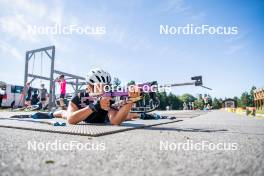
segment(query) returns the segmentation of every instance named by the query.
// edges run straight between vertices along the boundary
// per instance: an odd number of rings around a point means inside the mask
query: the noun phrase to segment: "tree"
[[[212,98],[208,93],[207,95],[207,103],[211,105],[212,105],[213,101],[212,103]]]
[[[238,101],[237,102],[238,107],[242,107],[244,108],[248,106],[249,107],[254,107],[254,90],[257,88],[254,86],[253,85],[250,91],[251,92],[244,91],[246,92],[243,92],[240,98],[240,99],[236,97],[233,98]]]
[[[249,105],[250,107],[254,107],[254,92],[256,89],[255,85],[254,87],[253,85],[250,91],[249,101]]]
[[[121,84],[121,82],[119,78],[115,77],[114,76],[113,85],[118,86],[122,85]]]
[[[127,86],[134,85],[136,84],[134,80],[132,80],[128,82],[127,85]]]
[[[193,102],[197,99],[192,95],[187,93],[185,94],[184,94],[180,97],[181,101],[188,103],[189,102]]]
[[[220,109],[222,107],[222,103],[216,98],[214,98],[212,102],[213,109]]]
[[[242,104],[240,99],[236,96],[233,98],[236,102],[237,103],[237,107],[242,107]]]
[[[203,99],[198,99],[196,100],[195,100],[194,104],[196,109],[198,109],[202,110],[204,107],[204,103]]]
[[[165,110],[167,105],[168,105],[167,101],[168,103],[167,98],[167,94],[164,90],[163,92],[157,92],[157,96],[160,101],[160,106],[158,107],[162,110]]]
[[[170,106],[173,110],[177,110],[182,109],[182,105],[183,103],[180,99],[180,98],[175,95],[171,93],[169,93],[168,98],[168,106]]]
[[[241,96],[241,107],[246,108],[244,107],[250,106],[250,94],[249,96],[248,92],[243,92]]]
[[[198,109],[202,110],[203,109],[205,104],[204,105],[204,101],[202,95],[203,94],[199,94],[198,99],[195,100],[194,103],[195,108]]]
[[[115,91],[121,89],[120,84],[121,86],[121,82],[119,78],[115,77],[114,78],[112,87],[114,91],[115,89]]]

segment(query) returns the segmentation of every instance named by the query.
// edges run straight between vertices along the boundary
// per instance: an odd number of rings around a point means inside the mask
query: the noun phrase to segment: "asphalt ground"
[[[187,118],[185,113],[197,113],[195,112],[174,112],[178,117],[182,113],[185,117],[183,121],[169,124],[139,129],[98,137],[90,137],[23,130],[4,128],[0,128],[0,175],[98,175],[163,175],[254,175],[264,175],[264,123],[263,119],[251,118],[221,111],[215,111],[193,118]],[[72,148],[59,148],[58,145],[79,144]],[[33,144],[36,144],[37,148],[32,148]]]

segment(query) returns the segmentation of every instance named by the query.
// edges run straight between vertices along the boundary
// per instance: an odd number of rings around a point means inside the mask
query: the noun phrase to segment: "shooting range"
[[[51,108],[56,106],[56,102],[55,104],[56,98],[55,90],[56,84],[55,79],[60,75],[64,75],[66,80],[67,84],[71,85],[74,91],[74,92],[78,92],[82,87],[85,83],[85,78],[83,77],[72,74],[57,70],[54,68],[55,62],[55,46],[50,46],[46,47],[32,50],[26,52],[25,61],[25,70],[24,81],[24,85],[25,87],[27,82],[28,82],[32,83],[37,80],[45,80],[49,82],[48,92],[49,94],[49,99],[48,106],[50,110]],[[39,63],[40,69],[39,68],[40,73],[38,74],[34,73],[36,72],[37,63]],[[47,69],[48,67],[48,74],[44,75],[43,74],[43,69]],[[44,58],[47,64],[43,64],[44,60]]]

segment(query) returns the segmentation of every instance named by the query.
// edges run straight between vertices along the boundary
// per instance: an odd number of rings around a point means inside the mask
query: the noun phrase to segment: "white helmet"
[[[99,69],[95,68],[97,69],[92,69],[88,74],[86,78],[86,82],[90,84],[100,83],[105,84],[110,84],[111,82],[111,77],[109,73],[101,69]]]

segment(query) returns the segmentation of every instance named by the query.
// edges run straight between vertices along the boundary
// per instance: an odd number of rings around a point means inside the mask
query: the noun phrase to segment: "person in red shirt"
[[[66,93],[66,80],[64,79],[64,75],[60,75],[58,79],[57,80],[60,85],[60,107],[63,109],[65,109],[65,105],[64,100]]]

